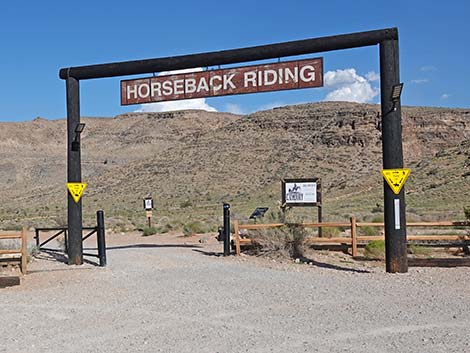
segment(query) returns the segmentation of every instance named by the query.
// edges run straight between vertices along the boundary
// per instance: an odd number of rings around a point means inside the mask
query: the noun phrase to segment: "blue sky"
[[[162,57],[228,49],[392,27],[398,27],[400,39],[400,75],[405,85],[401,104],[417,106],[470,107],[469,64],[470,2],[449,0],[444,3],[418,0],[374,1],[295,1],[185,1],[92,1],[84,0],[73,2],[44,0],[20,2],[4,1],[0,2],[0,34],[1,44],[0,67],[0,121],[26,121],[39,116],[50,119],[65,118],[65,83],[57,77],[59,68],[111,62]],[[203,108],[244,113],[280,105],[329,100],[353,100],[374,103],[379,103],[379,82],[376,77],[379,70],[378,46],[316,54],[324,57],[325,87],[320,88],[213,98],[198,101],[173,103],[180,107]],[[119,78],[81,81],[81,116],[113,116],[129,111],[174,109],[174,105],[120,107],[119,92]]]

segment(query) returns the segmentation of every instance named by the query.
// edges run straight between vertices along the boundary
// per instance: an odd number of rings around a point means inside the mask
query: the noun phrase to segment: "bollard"
[[[38,229],[35,229],[35,236],[36,248],[39,249],[40,247],[39,231]]]
[[[230,205],[226,203],[223,204],[223,208],[224,234],[224,256],[229,256],[230,254]]]
[[[100,211],[97,211],[97,243],[98,251],[99,263],[101,267],[105,267],[107,263],[106,262],[106,253],[105,232],[104,217],[104,213],[102,210],[98,210]]]

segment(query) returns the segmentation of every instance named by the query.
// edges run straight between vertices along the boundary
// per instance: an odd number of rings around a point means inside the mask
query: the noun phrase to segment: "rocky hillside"
[[[123,228],[131,228],[145,221],[141,203],[142,198],[151,192],[155,200],[157,221],[178,224],[198,220],[216,226],[220,221],[221,201],[231,202],[234,217],[246,217],[254,207],[264,205],[275,209],[280,197],[280,179],[287,177],[318,177],[322,178],[325,220],[343,219],[352,214],[368,219],[381,212],[383,182],[380,173],[382,162],[380,107],[376,105],[331,102],[291,106],[258,112],[247,116],[199,111],[124,114],[113,118],[83,118],[86,127],[82,135],[82,177],[89,185],[84,198],[84,211],[92,224],[94,211],[101,208]],[[413,170],[407,185],[408,216],[421,219],[462,218],[462,207],[470,201],[470,109],[453,109],[404,107],[403,114],[405,165]],[[64,224],[66,199],[66,125],[64,120],[52,121],[39,118],[26,123],[0,123],[0,218],[5,228],[13,222],[28,222],[31,226]],[[311,209],[301,211],[315,214]]]

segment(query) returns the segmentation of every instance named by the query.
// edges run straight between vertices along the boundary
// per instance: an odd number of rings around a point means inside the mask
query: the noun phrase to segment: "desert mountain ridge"
[[[96,209],[104,209],[107,217],[123,228],[129,228],[145,221],[141,199],[151,193],[155,201],[157,221],[182,224],[193,220],[215,225],[220,221],[221,201],[231,202],[233,217],[244,218],[257,206],[277,207],[280,196],[280,179],[290,177],[321,177],[325,219],[343,219],[353,213],[366,219],[380,213],[383,191],[380,105],[337,102],[324,102],[282,107],[242,116],[233,114],[191,110],[160,113],[127,113],[111,118],[81,118],[87,124],[82,136],[82,180],[89,183],[83,201],[85,218],[92,222]],[[404,159],[412,173],[406,185],[408,214],[419,219],[462,218],[462,208],[470,201],[470,109],[411,107],[402,107]],[[2,191],[0,198],[0,228],[26,222],[30,226],[43,226],[64,223],[66,211],[66,121],[37,118],[31,121],[19,123],[0,123],[0,184]]]

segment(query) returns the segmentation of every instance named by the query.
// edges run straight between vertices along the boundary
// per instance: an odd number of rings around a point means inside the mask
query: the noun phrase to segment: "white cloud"
[[[181,110],[199,110],[212,111],[214,112],[218,110],[206,103],[205,98],[195,98],[197,99],[185,100],[173,101],[153,103],[143,104],[141,106],[136,112],[161,112]]]
[[[443,94],[442,94],[440,98],[444,100],[448,99],[451,95],[446,93],[445,93]]]
[[[370,71],[365,75],[367,80],[371,82],[374,81],[379,81],[380,79],[380,74],[373,71]]]
[[[196,98],[194,99],[162,102],[142,104],[136,112],[161,112],[181,110],[189,110],[193,109],[198,110],[217,111],[215,108],[206,103],[206,98]],[[186,69],[160,72],[158,76],[196,72],[200,72],[204,70],[201,68],[194,68],[190,69]]]
[[[370,80],[357,74],[355,69],[350,68],[344,70],[328,71],[324,76],[325,87],[331,89],[332,91],[328,93],[324,100],[327,101],[345,101],[362,103],[371,102],[373,98],[379,94],[379,89],[371,86],[370,81],[377,81],[377,73],[369,72],[366,76],[370,78]]]
[[[243,109],[239,105],[231,103],[227,103],[225,106],[225,111],[230,113],[240,115],[244,115],[246,114]]]
[[[435,66],[429,65],[424,66],[420,67],[420,71],[427,72],[432,72],[437,71],[437,68]]]
[[[427,83],[431,80],[427,79],[414,79],[416,80],[411,80],[411,83],[418,84],[422,84]]]

